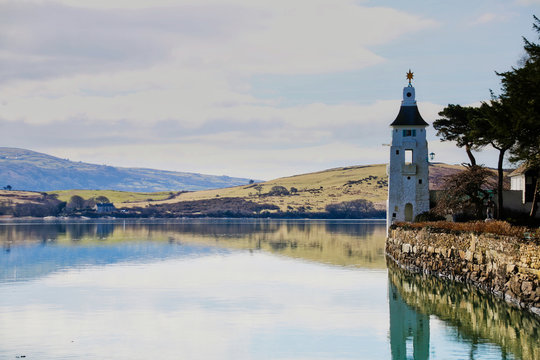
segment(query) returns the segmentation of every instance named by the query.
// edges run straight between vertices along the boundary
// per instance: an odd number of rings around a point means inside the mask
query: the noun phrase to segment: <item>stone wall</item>
[[[389,231],[386,246],[387,256],[403,268],[416,272],[430,274],[460,282],[473,284],[479,288],[494,294],[519,307],[530,311],[540,317],[540,245],[532,241],[526,241],[512,237],[489,234],[478,235],[470,233],[449,233],[428,228],[418,229],[409,229],[392,227]]]

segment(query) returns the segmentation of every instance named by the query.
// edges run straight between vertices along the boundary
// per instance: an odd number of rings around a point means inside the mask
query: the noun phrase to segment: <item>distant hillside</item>
[[[149,204],[169,204],[217,199],[238,198],[260,204],[274,205],[284,212],[290,211],[311,212],[324,212],[327,205],[362,199],[373,202],[376,210],[385,210],[386,206],[388,179],[386,172],[386,164],[375,164],[377,165],[353,166],[331,169],[313,173],[304,174],[281,178],[257,184],[238,186],[234,187],[182,193],[166,200],[133,202],[124,205],[130,207],[143,207]],[[444,176],[451,175],[463,170],[462,165],[430,164],[430,189],[440,189]],[[285,187],[289,194],[271,195],[272,189],[276,186]]]
[[[123,209],[114,216],[143,217],[180,217],[184,216],[245,217],[258,216],[335,217],[357,218],[368,217],[385,217],[388,180],[385,163],[377,165],[351,166],[281,178],[264,182],[231,187],[190,192],[174,191],[148,192],[127,192],[107,190],[67,190],[51,191],[47,193],[0,190],[0,216],[46,216],[38,214],[66,215],[66,211],[54,212],[59,202],[68,202],[74,194],[89,199],[104,195],[119,209]],[[445,176],[453,174],[463,170],[462,165],[430,164],[430,189],[440,189]],[[80,215],[92,217],[97,214],[84,210]],[[33,207],[18,206],[18,204],[38,204]],[[492,183],[496,176],[494,169]]]
[[[101,189],[140,192],[171,191],[187,190],[192,191],[227,187],[248,184],[249,179],[181,172],[165,171],[141,168],[126,168],[92,164],[72,161],[24,149],[0,147],[0,188],[10,185],[17,190],[45,191],[71,189]]]

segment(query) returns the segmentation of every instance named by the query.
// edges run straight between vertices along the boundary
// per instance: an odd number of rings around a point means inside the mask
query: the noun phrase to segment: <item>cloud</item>
[[[498,14],[490,12],[481,15],[471,22],[470,24],[474,26],[477,25],[481,25],[489,23],[496,22],[506,21],[511,17],[507,14]]]
[[[0,1],[0,137],[4,145],[29,148],[76,160],[124,166],[138,166],[266,178],[367,161],[380,161],[379,145],[386,141],[387,127],[399,108],[399,101],[379,102],[370,105],[317,103],[286,107],[278,100],[260,99],[251,94],[251,79],[258,74],[313,74],[351,71],[387,61],[371,49],[395,41],[401,37],[437,26],[434,21],[390,8],[364,6],[353,0],[250,1],[246,0],[216,1],[76,1]]]
[[[228,37],[235,33],[249,29],[248,22],[256,20],[256,16],[247,9],[239,9],[233,6],[214,6],[210,7],[194,6],[170,9],[166,8],[138,10],[112,9],[107,10],[80,8],[56,4],[35,4],[14,2],[0,3],[0,46],[3,50],[0,54],[1,68],[0,79],[4,81],[12,79],[35,79],[83,73],[108,72],[148,66],[166,61],[180,48],[189,48],[191,40],[204,41],[208,44]]]
[[[24,349],[39,349],[41,357],[58,358],[68,357],[105,358],[153,358],[159,348],[159,358],[228,358],[243,359],[284,357],[282,349],[297,349],[298,332],[303,341],[314,344],[306,354],[308,358],[321,354],[336,358],[336,348],[326,346],[326,341],[316,344],[325,334],[329,340],[339,336],[352,345],[359,337],[369,334],[370,342],[378,344],[378,349],[386,349],[389,319],[386,297],[387,271],[354,270],[298,261],[257,252],[249,256],[245,251],[226,256],[210,256],[143,264],[126,264],[66,271],[60,275],[54,274],[37,283],[22,283],[15,291],[6,291],[0,300],[0,331],[4,352],[17,353]],[[40,296],[20,296],[38,291]],[[366,288],[373,293],[365,297]],[[276,348],[275,340],[282,340]]]
[[[540,0],[516,0],[516,3],[522,5],[531,5],[540,4]]]
[[[349,0],[332,1],[317,1],[296,3],[265,1],[255,5],[250,2],[213,3],[209,2],[162,2],[166,7],[136,8],[86,8],[48,2],[31,3],[14,1],[0,2],[0,45],[2,49],[0,80],[52,77],[81,73],[108,72],[150,66],[174,61],[176,66],[203,69],[216,69],[250,74],[254,72],[273,73],[312,73],[351,70],[375,64],[384,60],[366,47],[391,41],[406,32],[417,31],[434,26],[434,22],[391,9],[362,7]]]
[[[399,101],[381,101],[371,105],[343,104],[330,105],[321,103],[282,108],[253,103],[218,109],[192,110],[200,115],[200,122],[190,122],[175,118],[151,121],[132,119],[113,120],[95,117],[97,113],[61,121],[53,121],[45,123],[31,123],[23,120],[13,121],[0,120],[0,142],[6,146],[17,146],[50,153],[59,157],[90,162],[125,166],[148,167],[184,171],[234,175],[267,179],[339,166],[386,162],[388,149],[381,145],[389,141],[390,132],[389,125],[396,116],[400,106]],[[427,121],[433,120],[442,106],[436,104],[422,103],[419,110]]]

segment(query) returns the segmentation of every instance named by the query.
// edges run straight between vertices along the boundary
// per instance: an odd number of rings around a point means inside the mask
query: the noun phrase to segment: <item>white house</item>
[[[536,180],[539,174],[535,171],[528,168],[524,165],[522,165],[508,175],[511,181],[510,188],[512,190],[518,190],[522,192],[522,204],[532,203],[535,189]]]
[[[535,190],[536,182],[540,176],[539,172],[522,165],[508,175],[511,183],[510,187],[510,191],[507,190],[503,192],[505,209],[520,213],[530,213]],[[540,218],[540,210],[536,214],[536,218]]]

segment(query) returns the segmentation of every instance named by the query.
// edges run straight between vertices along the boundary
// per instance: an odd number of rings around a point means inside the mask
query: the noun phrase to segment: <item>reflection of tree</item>
[[[143,222],[107,222],[49,223],[7,225],[0,228],[0,241],[31,242],[40,242],[45,243],[69,241],[88,242],[97,239],[106,239],[110,242],[142,240],[156,240],[165,239],[193,243],[202,243],[213,246],[265,250],[289,256],[339,265],[349,265],[374,268],[384,268],[384,227],[381,223],[357,222],[278,220],[269,221],[261,219],[248,220],[240,219],[229,220],[217,219],[195,219],[186,221]]]
[[[107,238],[111,235],[112,235],[115,229],[115,224],[109,223],[97,223],[95,227],[95,233],[96,237],[102,240]]]
[[[137,254],[138,259],[144,257],[145,246],[154,250],[158,247],[168,251],[166,247],[180,243],[193,248],[211,248],[217,251],[221,248],[258,250],[278,253],[282,255],[338,265],[377,268],[381,269],[385,267],[384,252],[385,224],[343,223],[320,221],[241,220],[209,220],[172,221],[158,222],[135,221],[59,223],[7,224],[0,226],[0,244],[4,250],[0,257],[0,281],[12,281],[23,277],[30,278],[41,276],[61,268],[68,268],[83,263],[89,265],[102,262],[127,261],[130,255],[124,249],[141,244],[145,244]],[[91,256],[99,251],[103,251],[96,259]]]
[[[0,228],[0,242],[33,242],[48,243],[55,242],[60,238],[66,238],[70,240],[80,240],[86,237],[103,239],[112,235],[119,224],[109,223],[40,223],[28,224],[6,224]]]
[[[511,307],[504,302],[473,287],[453,283],[430,276],[424,276],[410,273],[396,267],[393,262],[388,262],[388,268],[389,272],[390,296],[392,296],[392,289],[396,290],[397,299],[404,302],[408,308],[426,316],[434,315],[449,324],[456,327],[460,335],[464,338],[470,340],[472,355],[477,344],[485,340],[500,346],[503,354],[511,353],[522,359],[540,359],[540,349],[537,345],[540,338],[540,321],[532,315],[521,310]]]

